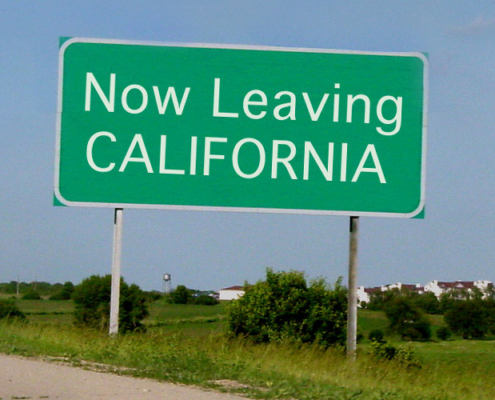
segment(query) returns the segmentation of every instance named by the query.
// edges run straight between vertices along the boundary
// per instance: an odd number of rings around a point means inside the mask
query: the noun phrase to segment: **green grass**
[[[150,316],[144,321],[149,330],[159,328],[164,332],[173,333],[179,333],[191,337],[205,337],[214,333],[220,333],[225,331],[226,312],[225,308],[225,304],[221,304],[213,306],[197,305],[190,305],[170,304],[159,301],[152,304],[149,308]]]
[[[58,325],[63,324],[72,324],[73,320],[72,313],[74,309],[74,305],[72,301],[61,301],[39,300],[17,300],[16,303],[19,308],[27,317],[29,322],[44,324],[54,324]]]
[[[55,357],[76,365],[86,362],[102,363],[108,366],[108,370],[120,373],[243,393],[253,398],[314,400],[339,399],[418,399],[449,400],[492,399],[495,392],[495,342],[455,340],[444,342],[406,343],[420,362],[422,368],[407,368],[393,362],[380,362],[368,355],[370,346],[366,340],[358,346],[359,354],[356,362],[349,362],[341,350],[323,350],[313,346],[297,346],[288,344],[254,345],[242,340],[229,340],[225,335],[225,305],[212,306],[170,305],[157,302],[150,307],[150,316],[146,322],[148,329],[147,333],[123,335],[111,339],[104,333],[79,329],[66,321],[71,305],[60,302],[31,303],[19,302],[22,310],[30,310],[28,325],[0,324],[0,352],[34,356]],[[360,309],[358,328],[366,336],[371,329],[386,329],[387,321],[383,313]],[[442,317],[431,317],[435,326],[442,326]],[[405,344],[392,337],[393,345]],[[230,382],[229,389],[222,382]]]
[[[16,303],[21,310],[22,311],[27,314],[53,314],[72,313],[74,309],[74,305],[72,301],[64,301],[42,300],[17,300]]]
[[[400,338],[396,335],[390,333],[388,327],[388,321],[383,311],[362,310],[358,310],[358,331],[363,334],[363,338],[367,339],[370,332],[376,329],[381,329],[385,334],[388,341],[400,341]],[[438,328],[445,325],[442,315],[428,315],[427,317],[432,324],[432,338],[436,338],[435,333]]]
[[[358,328],[359,332],[363,334],[367,338],[370,332],[376,329],[380,329],[386,332],[388,324],[388,321],[383,312],[366,310],[358,310]]]
[[[225,304],[222,303],[214,306],[196,305],[192,305],[170,304],[159,301],[150,305],[149,310],[150,314],[146,321],[151,324],[156,323],[176,323],[185,320],[189,321],[194,320],[215,319],[224,318],[226,314],[225,308]]]

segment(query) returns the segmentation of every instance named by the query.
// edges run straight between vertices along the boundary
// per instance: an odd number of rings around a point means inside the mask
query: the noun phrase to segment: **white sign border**
[[[159,209],[172,210],[208,211],[225,212],[266,213],[284,214],[358,216],[408,218],[413,218],[422,212],[425,206],[426,166],[426,150],[428,103],[428,58],[421,52],[380,52],[310,48],[300,48],[227,44],[156,42],[87,38],[75,38],[67,39],[59,48],[56,136],[54,190],[55,197],[62,205],[69,206],[108,208]],[[319,53],[346,54],[409,57],[416,57],[421,59],[423,63],[423,114],[420,201],[418,207],[412,213],[403,213],[343,211],[300,209],[261,208],[243,207],[199,206],[114,203],[82,202],[65,200],[59,190],[61,126],[63,82],[64,55],[67,48],[73,43],[85,43],[173,47],[201,48],[267,51]]]

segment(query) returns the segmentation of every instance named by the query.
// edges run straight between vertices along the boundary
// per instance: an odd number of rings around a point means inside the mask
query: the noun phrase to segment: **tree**
[[[445,292],[447,293],[443,293],[440,295],[439,304],[439,310],[441,314],[444,314],[450,310],[459,300],[456,299],[451,292]]]
[[[455,301],[449,311],[446,312],[444,316],[445,321],[452,332],[462,335],[464,339],[481,339],[488,333],[491,327],[489,323],[490,319],[490,313],[482,301],[476,300],[467,300],[463,301]]]
[[[187,304],[191,299],[192,298],[191,291],[187,289],[184,285],[178,285],[177,287],[171,294],[172,303],[177,304]]]
[[[49,298],[51,300],[70,300],[73,292],[75,291],[73,283],[68,281],[69,282],[65,282],[61,289],[56,293]]]
[[[426,313],[431,314],[440,314],[440,306],[439,301],[436,296],[433,292],[426,292],[415,297],[414,296],[414,301],[415,305],[421,309]]]
[[[240,298],[231,302],[228,307],[228,326],[233,335],[249,337],[256,342],[266,342],[284,340],[293,340],[304,343],[311,343],[315,342],[325,346],[345,343],[347,304],[346,290],[337,282],[333,291],[322,279],[314,281],[308,286],[303,273],[295,271],[285,272],[278,272],[268,269],[266,273],[266,279],[251,286],[245,285],[245,294]]]
[[[40,293],[37,291],[31,289],[22,296],[22,299],[25,300],[40,300],[41,298]]]
[[[388,304],[392,301],[397,297],[401,296],[401,292],[396,288],[383,291],[379,290],[371,294],[370,301],[366,307],[371,310],[385,310]]]
[[[111,288],[111,275],[101,276],[94,275],[84,280],[80,284],[75,286],[73,297],[75,305],[74,317],[76,324],[102,330],[108,329],[109,323]],[[119,328],[121,332],[137,330],[143,328],[142,321],[148,314],[147,307],[144,294],[138,286],[134,284],[129,286],[121,277],[120,290],[119,319]]]
[[[446,326],[441,326],[443,327],[438,328],[436,332],[436,335],[438,339],[445,341],[449,339],[452,335],[452,331]]]
[[[427,318],[423,314],[414,304],[410,298],[402,297],[398,297],[389,303],[386,309],[386,315],[389,320],[389,326],[391,330],[401,335],[402,339],[411,340],[427,340],[431,338],[431,324]]]

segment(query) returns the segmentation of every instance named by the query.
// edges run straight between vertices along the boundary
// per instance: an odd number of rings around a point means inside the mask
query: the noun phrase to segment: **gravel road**
[[[13,356],[0,355],[0,400],[23,399],[61,399],[65,400],[80,399],[130,400],[138,399],[154,400],[247,400],[240,396],[214,392],[183,386],[98,372],[91,371],[55,363]]]

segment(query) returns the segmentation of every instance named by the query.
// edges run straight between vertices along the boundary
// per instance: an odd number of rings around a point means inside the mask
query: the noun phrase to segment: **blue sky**
[[[429,56],[429,93],[426,192],[426,219],[361,218],[358,284],[368,286],[397,282],[426,283],[432,280],[495,280],[495,173],[494,158],[495,138],[495,3],[480,1],[344,1],[155,1],[28,1],[0,0],[0,282],[20,279],[24,281],[77,282],[90,275],[110,273],[111,264],[113,209],[52,207],[58,71],[58,44],[60,36],[186,43],[195,42],[395,52],[427,52]],[[347,280],[348,217],[146,210],[125,210],[122,273],[126,280],[148,289],[161,289],[163,272],[172,273],[172,285],[183,284],[191,288],[213,289],[263,278],[266,267],[282,270],[294,269],[305,271],[310,279],[322,276],[332,283],[340,276]]]

